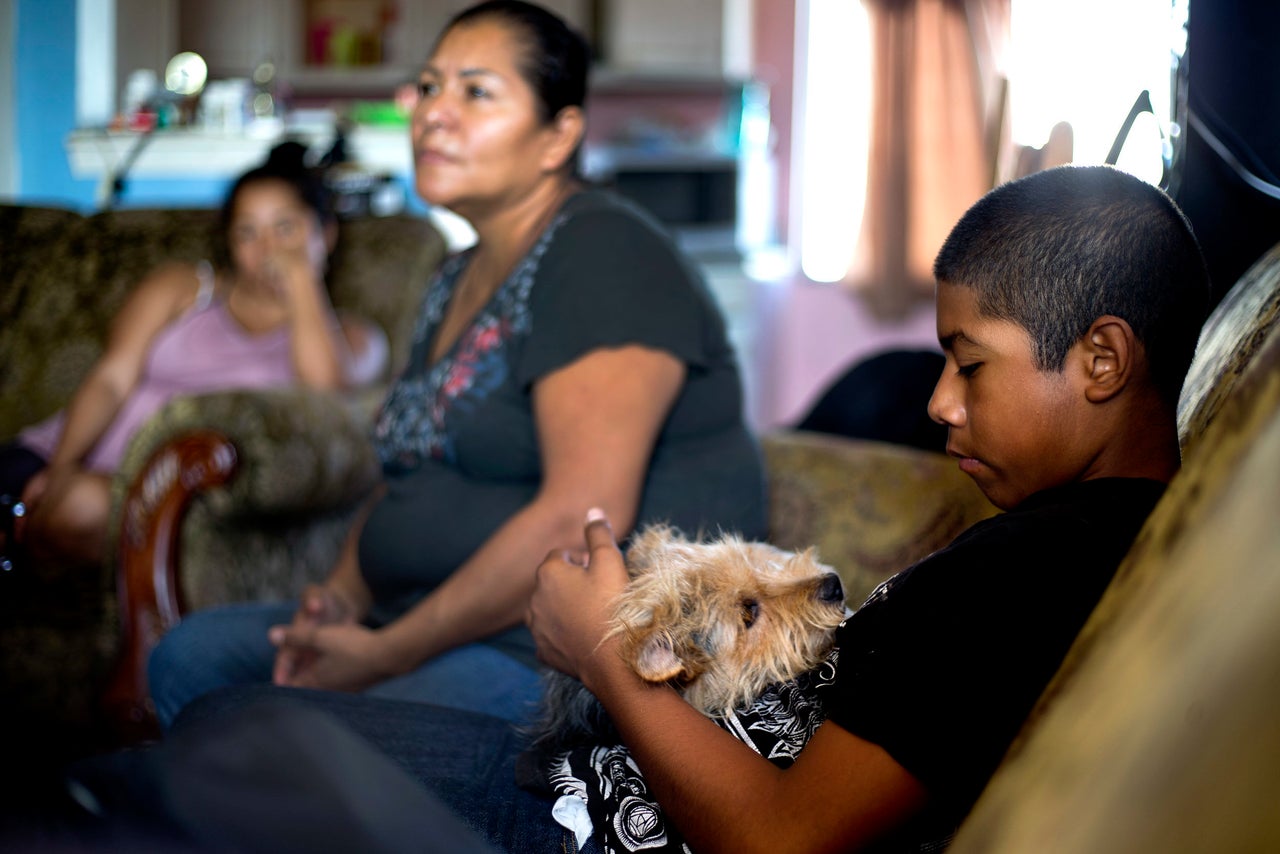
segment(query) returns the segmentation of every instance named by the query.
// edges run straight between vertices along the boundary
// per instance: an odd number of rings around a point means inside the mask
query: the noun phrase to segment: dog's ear
[[[638,650],[635,659],[635,669],[638,675],[646,681],[655,683],[666,682],[679,676],[685,671],[684,665],[673,649],[671,638],[663,632],[654,632],[645,638]]]

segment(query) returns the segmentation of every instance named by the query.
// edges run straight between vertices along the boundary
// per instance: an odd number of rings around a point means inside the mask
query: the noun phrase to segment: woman
[[[168,264],[154,271],[138,284],[114,320],[106,348],[63,412],[20,433],[16,442],[0,449],[0,492],[21,498],[26,513],[13,533],[31,557],[90,564],[102,561],[110,503],[110,480],[136,430],[173,396],[240,387],[282,386],[298,383],[321,389],[336,389],[377,379],[385,367],[388,350],[384,333],[368,322],[336,318],[323,281],[327,258],[337,236],[337,226],[320,178],[303,165],[303,146],[287,142],[273,150],[266,163],[242,175],[231,188],[223,206],[221,228],[231,264],[216,271],[208,262]]]
[[[614,196],[584,188],[574,177],[574,159],[583,137],[588,51],[584,41],[553,14],[525,2],[493,2],[471,7],[450,21],[423,70],[412,126],[417,190],[424,200],[465,216],[479,236],[475,247],[445,262],[423,304],[409,366],[390,394],[376,429],[386,486],[355,527],[329,580],[304,592],[297,607],[255,604],[195,613],[160,643],[150,662],[150,685],[163,725],[187,702],[219,685],[271,680],[281,685],[344,690],[441,703],[517,719],[526,713],[539,688],[533,644],[522,622],[538,561],[550,550],[582,546],[581,507],[604,506],[624,533],[646,520],[667,521],[687,531],[735,530],[751,538],[764,534],[763,474],[757,447],[742,420],[740,376],[719,315],[705,285],[654,222]]]

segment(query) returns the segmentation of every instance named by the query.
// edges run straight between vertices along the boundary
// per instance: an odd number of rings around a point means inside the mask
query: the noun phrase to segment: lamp
[[[156,112],[167,103],[184,103],[191,106],[207,82],[207,63],[198,53],[186,51],[177,54],[167,62],[164,78],[164,90],[156,93],[148,100],[145,106]],[[127,174],[150,140],[158,123],[152,123],[144,129],[136,139],[117,169],[111,174],[109,183],[110,191],[104,207],[109,209],[115,206],[123,192]]]

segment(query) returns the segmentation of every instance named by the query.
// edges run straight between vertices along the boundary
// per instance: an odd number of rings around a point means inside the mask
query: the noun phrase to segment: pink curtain
[[[960,215],[995,183],[997,156],[1004,138],[1004,82],[999,63],[1007,39],[1010,0],[865,0],[872,32],[872,118],[866,204],[858,247],[846,281],[882,317],[901,316],[920,300],[933,297],[931,266],[937,250]]]

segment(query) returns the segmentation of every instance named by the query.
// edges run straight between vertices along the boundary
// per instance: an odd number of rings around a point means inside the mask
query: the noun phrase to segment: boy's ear
[[[1082,351],[1085,361],[1086,378],[1085,395],[1090,402],[1099,403],[1109,400],[1126,387],[1132,376],[1139,353],[1139,345],[1132,329],[1126,320],[1112,315],[1104,315],[1094,320],[1082,342]]]

